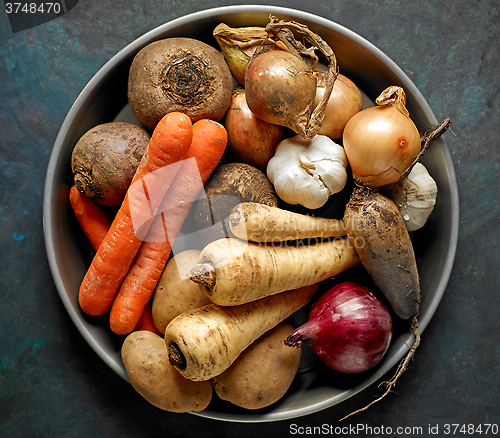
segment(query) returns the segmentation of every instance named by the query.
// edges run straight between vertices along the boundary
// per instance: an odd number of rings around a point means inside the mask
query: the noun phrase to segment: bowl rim
[[[92,335],[77,313],[64,289],[63,280],[58,269],[55,248],[48,243],[53,241],[56,224],[51,214],[51,204],[56,192],[53,176],[59,164],[59,158],[65,136],[74,120],[80,103],[90,97],[102,78],[109,74],[115,65],[124,61],[147,44],[157,39],[170,30],[191,22],[214,17],[223,14],[262,12],[299,18],[313,24],[330,28],[344,35],[375,54],[397,77],[401,79],[406,90],[410,90],[428,119],[437,124],[436,118],[429,105],[416,86],[396,63],[373,44],[355,32],[335,22],[311,13],[292,8],[267,5],[234,5],[205,9],[177,18],[156,27],[137,38],[123,48],[106,62],[89,81],[75,100],[65,118],[54,143],[47,167],[44,190],[43,209],[43,229],[49,266],[57,290],[65,308],[76,327],[88,344],[101,359],[122,378],[129,381],[125,371],[120,365],[110,360],[108,354]],[[448,283],[454,262],[457,247],[459,223],[459,206],[458,185],[451,155],[444,139],[441,138],[443,154],[449,179],[450,213],[450,238],[446,253],[446,261],[437,287],[429,305],[429,310],[419,322],[422,333],[434,314],[442,298]],[[264,422],[284,420],[311,414],[335,405],[339,396],[334,396],[315,404],[283,412],[243,415],[201,411],[192,413],[202,417],[233,422]],[[351,397],[380,379],[406,354],[413,342],[414,336],[409,333],[406,341],[400,346],[395,355],[395,360],[384,363],[370,378],[371,382],[362,384],[341,394]]]

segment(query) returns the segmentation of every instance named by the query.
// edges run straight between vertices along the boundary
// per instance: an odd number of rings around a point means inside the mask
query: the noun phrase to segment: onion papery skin
[[[337,140],[341,139],[345,127],[347,123],[353,116],[361,111],[363,105],[361,92],[355,84],[350,79],[340,73],[336,80],[325,111],[324,118],[318,133],[329,137],[333,140]],[[314,72],[318,79],[318,84],[316,94],[315,105],[318,105],[324,93],[326,85],[326,72],[322,71]]]
[[[317,82],[312,70],[303,59],[288,52],[279,50],[273,50],[256,55],[248,65],[245,77],[245,92],[247,103],[251,111],[259,118],[267,122],[292,129],[296,133],[307,139],[306,129],[314,107]]]
[[[420,151],[421,147],[420,134],[410,117],[402,113],[395,104],[390,105],[370,107],[363,110],[355,115],[347,122],[343,134],[343,144],[354,178],[359,184],[374,188],[396,183],[404,172],[411,164]]]
[[[329,367],[337,371],[348,374],[357,374],[368,370],[380,362],[389,347],[392,336],[392,317],[385,304],[364,286],[351,282],[343,282],[329,289],[312,305],[307,322],[293,331],[285,341],[286,346],[299,347],[303,345],[309,345],[316,355]]]
[[[224,125],[228,134],[228,146],[233,152],[239,160],[263,169],[273,156],[279,142],[283,139],[285,132],[284,127],[266,122],[258,118],[248,107],[245,96],[245,92],[243,88],[237,88],[233,93],[231,103],[226,115]]]

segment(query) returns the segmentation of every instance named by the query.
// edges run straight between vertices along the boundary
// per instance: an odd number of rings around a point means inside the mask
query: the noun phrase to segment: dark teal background
[[[97,357],[74,327],[57,294],[46,259],[42,225],[42,202],[45,173],[54,140],[67,112],[84,86],[106,61],[138,36],[172,19],[207,8],[206,1],[104,0],[82,0],[66,14],[42,25],[14,33],[4,10],[0,13],[0,437],[159,437],[214,436],[263,437],[290,436],[295,426],[339,425],[338,419],[364,405],[382,391],[375,385],[338,406],[297,420],[263,424],[239,424],[210,421],[188,414],[170,414],[152,407]],[[424,434],[403,436],[431,436],[429,426],[438,426],[442,437],[446,423],[471,424],[500,423],[500,334],[499,179],[500,3],[496,0],[422,0],[406,1],[384,0],[317,0],[312,2],[292,1],[260,2],[299,9],[331,19],[365,37],[392,58],[410,77],[428,101],[438,120],[451,116],[453,126],[446,136],[456,170],[460,194],[460,231],[456,259],[446,293],[425,333],[412,366],[397,384],[396,392],[366,412],[342,422],[341,426],[423,427]],[[213,0],[210,7],[244,3]],[[355,436],[385,436],[374,432]]]

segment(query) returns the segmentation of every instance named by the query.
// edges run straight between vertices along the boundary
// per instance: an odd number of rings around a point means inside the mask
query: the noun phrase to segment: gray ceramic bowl
[[[201,39],[217,47],[211,36],[213,28],[222,21],[232,27],[247,26],[266,26],[270,12],[282,19],[295,20],[306,24],[330,44],[337,56],[342,73],[350,77],[371,100],[389,85],[401,85],[407,93],[407,108],[420,131],[438,122],[431,109],[416,87],[399,67],[383,53],[366,40],[344,27],[315,15],[286,8],[253,5],[224,7],[201,11],[169,22],[147,33],[127,46],[105,64],[83,90],[68,113],[55,142],[48,166],[44,195],[44,231],[49,263],[58,292],[72,320],[87,342],[114,372],[128,380],[120,358],[120,346],[123,339],[112,335],[109,329],[107,318],[90,318],[80,311],[77,298],[79,285],[89,264],[91,255],[83,239],[68,202],[68,192],[72,183],[70,160],[73,147],[82,134],[95,125],[114,120],[127,113],[127,81],[129,67],[134,56],[141,48],[154,41],[165,37],[184,36]],[[414,339],[405,326],[396,331],[391,346],[383,360],[375,369],[353,378],[341,378],[310,358],[301,368],[292,386],[284,398],[271,407],[258,411],[247,411],[236,408],[216,397],[206,410],[197,414],[208,418],[228,421],[257,422],[282,420],[302,416],[331,407],[368,387],[400,362]],[[455,255],[458,230],[458,192],[452,161],[444,139],[434,142],[423,161],[438,185],[439,191],[437,204],[426,226],[415,233],[414,239],[422,285],[421,329],[425,329],[440,302],[448,281]]]

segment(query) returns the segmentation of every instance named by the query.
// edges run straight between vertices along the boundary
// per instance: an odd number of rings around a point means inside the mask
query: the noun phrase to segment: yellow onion
[[[323,121],[317,134],[329,136],[332,140],[341,139],[345,127],[348,121],[356,114],[362,110],[362,97],[359,89],[351,80],[342,74],[338,74],[337,78],[326,107]],[[318,105],[322,98],[327,84],[327,76],[325,71],[313,71],[317,79],[316,99],[314,104]]]
[[[403,89],[397,86],[392,86],[384,90],[376,100],[377,106],[368,108],[358,113],[350,119],[345,127],[343,135],[343,144],[355,180],[360,184],[374,188],[397,182],[403,173],[411,164],[420,151],[421,147],[420,135],[406,108],[406,95]]]
[[[316,88],[317,82],[312,70],[300,57],[285,51],[269,51],[256,55],[248,65],[245,78],[245,94],[248,106],[257,117],[269,123],[290,128],[295,132],[305,138],[312,138],[317,132],[312,132],[309,136],[307,131],[314,107]],[[316,130],[320,127],[318,123]]]
[[[262,120],[277,125],[287,127],[306,139],[311,139],[316,135],[323,121],[326,106],[338,74],[338,66],[334,52],[320,36],[309,30],[306,26],[294,21],[288,21],[278,20],[275,16],[270,16],[270,21],[265,30],[285,44],[289,51],[264,49],[256,51],[247,67],[245,75],[245,94],[248,106],[255,115]],[[321,51],[328,61],[327,85],[319,104],[315,105],[317,81],[313,71],[314,66],[305,62],[302,55],[310,56],[317,49]],[[287,27],[295,28],[312,46],[308,48],[294,38],[292,33]]]

